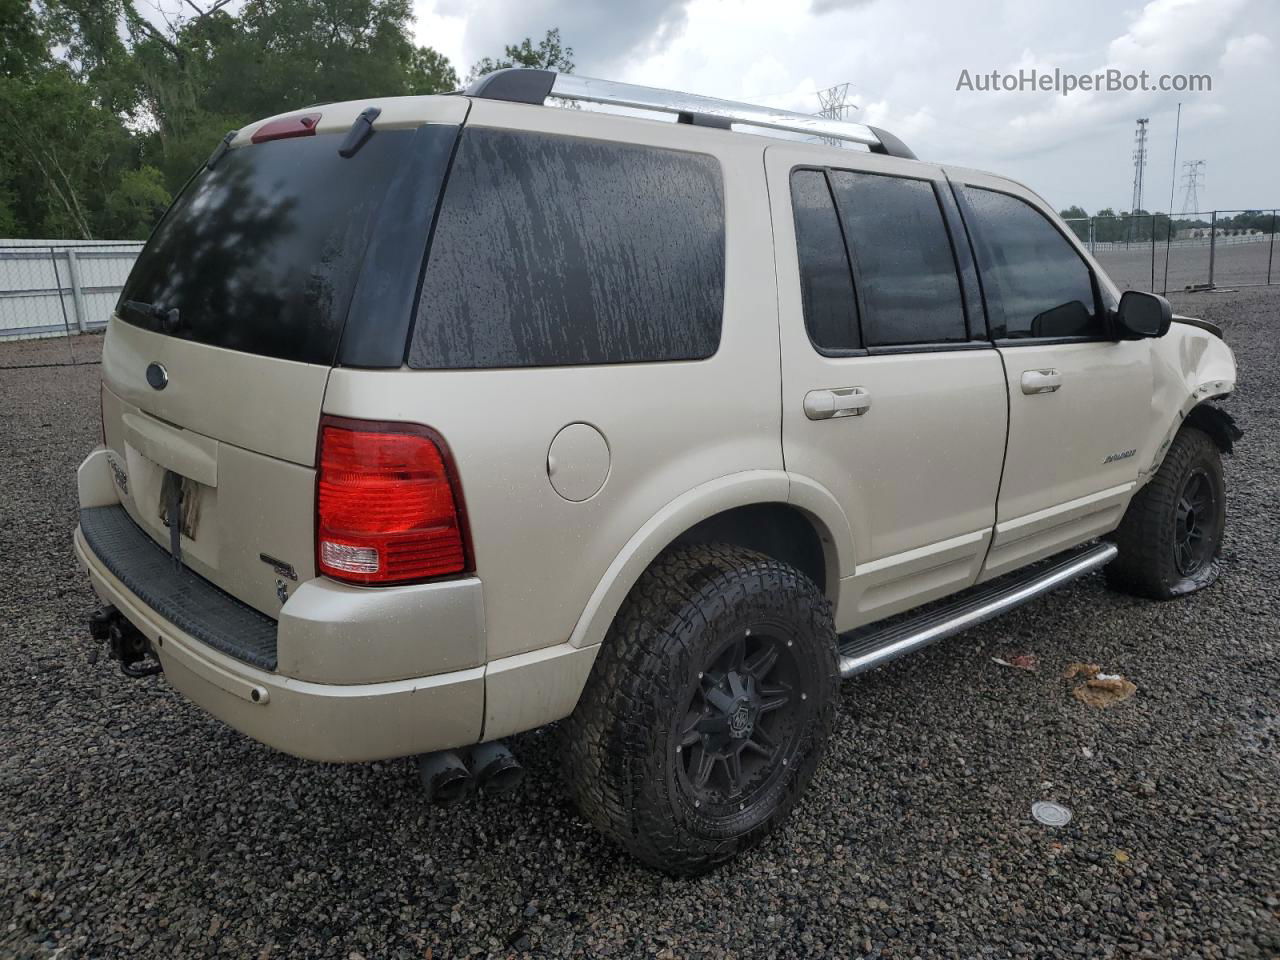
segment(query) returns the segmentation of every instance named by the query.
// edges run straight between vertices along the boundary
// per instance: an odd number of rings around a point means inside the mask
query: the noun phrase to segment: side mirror
[[[1172,320],[1172,307],[1164,297],[1151,293],[1131,290],[1123,293],[1113,315],[1118,339],[1131,340],[1162,337],[1169,330]]]

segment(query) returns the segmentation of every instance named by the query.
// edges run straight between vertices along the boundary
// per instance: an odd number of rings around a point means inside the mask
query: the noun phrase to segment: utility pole
[[[1132,241],[1136,222],[1137,212],[1142,209],[1143,200],[1145,167],[1147,162],[1147,126],[1150,118],[1138,118],[1135,134],[1135,148],[1133,152],[1134,168],[1132,197],[1130,206],[1129,237]]]
[[[820,107],[819,116],[834,120],[847,120],[848,111],[858,109],[856,105],[847,102],[850,86],[850,82],[843,82],[822,90],[817,91]],[[831,138],[821,138],[824,142],[835,145],[841,142]]]
[[[1147,159],[1147,126],[1150,118],[1139,118],[1137,122],[1137,127],[1135,133],[1135,148],[1133,153],[1134,169],[1132,199],[1130,213],[1143,209],[1144,176]]]
[[[1206,162],[1201,160],[1183,162],[1183,184],[1185,189],[1182,210],[1182,214],[1198,212],[1198,188],[1204,175],[1203,168]]]

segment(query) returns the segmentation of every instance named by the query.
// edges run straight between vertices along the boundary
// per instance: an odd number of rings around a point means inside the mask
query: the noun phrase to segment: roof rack
[[[735,124],[777,130],[866,145],[872,152],[914,160],[916,155],[894,134],[872,126],[681,92],[589,78],[542,69],[508,68],[489,73],[473,82],[462,92],[471,97],[542,105],[548,97],[675,114],[679,122],[729,129]]]

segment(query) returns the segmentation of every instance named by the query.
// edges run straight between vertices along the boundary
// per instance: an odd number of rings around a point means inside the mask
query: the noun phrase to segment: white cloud
[[[1273,56],[1274,46],[1268,37],[1259,33],[1251,33],[1245,36],[1232,37],[1228,40],[1224,51],[1218,62],[1219,68],[1225,71],[1248,69],[1265,66],[1270,63],[1274,63]]]
[[[921,157],[991,169],[1022,179],[1059,205],[1127,206],[1130,186],[1133,125],[1138,116],[1151,118],[1149,183],[1167,199],[1175,106],[1182,100],[1182,149],[1207,158],[1219,203],[1269,206],[1280,201],[1280,187],[1260,158],[1280,153],[1280,129],[1256,118],[1273,114],[1280,73],[1272,38],[1280,37],[1280,4],[1273,0],[1147,0],[1127,10],[1110,0],[988,0],[962,5],[949,0],[813,0],[809,6],[775,0],[652,0],[646,3],[590,3],[585,0],[435,0],[418,0],[418,8],[461,24],[461,55],[442,47],[463,73],[477,57],[500,52],[501,46],[558,25],[582,73],[816,113],[818,89],[849,80],[854,118],[893,130]],[[1210,93],[957,93],[955,84],[963,68],[975,73],[1023,66],[1083,73],[1109,68],[1153,73],[1214,73],[1214,88]]]

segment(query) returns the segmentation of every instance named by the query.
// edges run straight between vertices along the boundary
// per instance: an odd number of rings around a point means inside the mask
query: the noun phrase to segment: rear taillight
[[[469,570],[461,497],[444,442],[435,432],[417,425],[369,422],[326,417],[321,424],[317,494],[317,555],[319,572],[336,579],[357,584],[386,584],[412,582]]]

